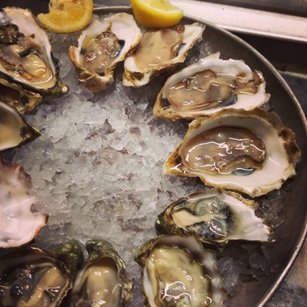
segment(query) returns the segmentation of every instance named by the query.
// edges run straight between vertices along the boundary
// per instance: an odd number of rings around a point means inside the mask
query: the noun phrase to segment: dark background
[[[280,13],[300,16],[307,17],[307,0],[204,0],[204,2],[209,2],[230,5],[243,7],[263,10]]]

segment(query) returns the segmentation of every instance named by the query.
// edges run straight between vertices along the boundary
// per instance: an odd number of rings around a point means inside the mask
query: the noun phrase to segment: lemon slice
[[[49,7],[49,13],[44,14],[40,14],[37,16],[38,20],[43,27],[53,32],[58,33],[69,33],[77,31],[83,28],[90,22],[93,12],[93,0],[50,0]]]
[[[167,0],[130,0],[131,5],[134,16],[137,22],[141,25],[145,27],[152,28],[162,28],[171,27],[179,23],[183,16],[183,12],[178,8],[174,6]]]

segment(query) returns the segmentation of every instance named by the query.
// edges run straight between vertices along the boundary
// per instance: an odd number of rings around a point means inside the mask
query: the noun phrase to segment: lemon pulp
[[[40,14],[37,16],[38,20],[43,27],[53,32],[60,33],[69,33],[77,31],[83,28],[90,22],[93,12],[93,0],[50,0],[49,7],[49,13],[44,14]]]
[[[170,27],[174,26],[179,23],[183,16],[183,12],[178,8],[174,6],[167,0],[130,0],[131,5],[134,16],[137,22],[141,25],[145,27],[152,28],[163,28]]]

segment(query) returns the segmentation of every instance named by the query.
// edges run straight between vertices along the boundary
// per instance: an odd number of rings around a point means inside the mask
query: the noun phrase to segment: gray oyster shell
[[[51,251],[44,251],[35,247],[31,247],[21,250],[20,249],[1,257],[0,266],[0,306],[4,307],[19,306],[27,306],[54,307],[59,306],[71,287],[77,267],[82,261],[82,252],[80,247],[74,243],[70,242],[56,248]]]
[[[80,34],[77,47],[73,46],[69,47],[69,55],[72,62],[74,64],[79,77],[79,81],[87,88],[94,93],[105,90],[113,84],[114,80],[114,72],[115,68],[120,62],[124,61],[126,57],[137,45],[142,37],[142,33],[131,14],[123,13],[120,13],[109,16],[105,16],[99,19],[94,19]]]
[[[252,197],[263,195],[275,189],[279,189],[286,180],[296,174],[296,165],[300,160],[301,153],[296,141],[295,133],[289,128],[284,126],[279,116],[273,112],[267,112],[259,108],[248,111],[241,109],[224,109],[207,117],[193,120],[189,125],[189,129],[181,142],[165,162],[163,168],[164,174],[180,176],[199,177],[206,185],[220,189],[231,190],[247,194]]]
[[[217,269],[215,254],[211,251],[205,250],[200,242],[192,235],[188,236],[176,235],[163,235],[146,242],[135,252],[135,260],[142,268],[142,278],[143,292],[146,299],[146,306],[154,307],[175,306],[195,306],[199,307],[203,306],[218,307],[222,307],[225,295],[223,287],[223,278]]]
[[[138,87],[146,85],[155,76],[159,75],[164,72],[171,70],[179,64],[185,61],[190,49],[201,39],[205,26],[198,23],[194,23],[189,25],[178,25],[174,27],[166,29],[147,30],[147,31],[143,33],[142,39],[137,47],[125,60],[124,64],[123,85],[127,86]]]
[[[0,101],[1,101],[15,107],[20,114],[23,114],[30,111],[36,107],[41,101],[43,97],[39,93],[35,93],[27,90],[23,88],[18,84],[9,81],[2,78],[0,78]]]
[[[121,307],[126,306],[131,299],[131,291],[133,286],[132,282],[125,277],[125,264],[113,247],[109,242],[102,240],[91,240],[86,243],[86,249],[89,255],[88,259],[84,264],[82,268],[78,273],[71,294],[71,306],[77,307],[88,306],[99,306],[102,304],[106,307]]]
[[[16,247],[27,244],[35,238],[43,226],[47,225],[48,215],[37,212],[32,212],[31,207],[37,198],[33,195],[29,195],[29,192],[32,187],[31,177],[26,173],[21,165],[17,163],[9,164],[0,158],[0,222],[0,248],[9,248]]]
[[[35,17],[30,10],[14,7],[7,7],[2,10],[2,19],[6,16],[7,20],[2,26],[0,21],[0,32],[1,36],[0,43],[0,70],[2,77],[12,80],[26,89],[45,95],[60,96],[68,92],[68,87],[64,85],[59,77],[59,68],[57,65],[57,60],[53,57],[52,52],[51,40],[49,34],[38,25]]]
[[[191,64],[169,77],[158,95],[153,110],[154,117],[173,119],[178,119],[182,118],[189,119],[208,116],[222,109],[231,108],[250,110],[259,107],[268,101],[271,96],[265,91],[266,83],[261,72],[256,70],[252,71],[250,67],[246,65],[244,61],[232,59],[224,60],[219,58],[220,54],[217,52],[200,59],[198,62]]]
[[[207,189],[209,190],[197,192],[179,199],[168,206],[163,212],[158,215],[155,225],[157,234],[168,234],[172,233],[193,234],[197,236],[203,243],[211,243],[223,246],[230,240],[242,240],[268,242],[273,238],[270,227],[266,225],[264,220],[256,216],[255,211],[259,206],[255,201],[244,198],[239,194],[234,192],[220,191],[216,189]]]
[[[39,131],[34,127],[28,124],[22,116],[16,109],[15,107],[10,106],[10,105],[0,101],[0,151],[22,145],[27,143],[37,138],[41,135]]]

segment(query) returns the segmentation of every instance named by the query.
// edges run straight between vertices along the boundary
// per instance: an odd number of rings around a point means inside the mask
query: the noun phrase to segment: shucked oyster
[[[71,306],[81,307],[86,306],[94,306],[117,307],[125,306],[131,299],[132,282],[125,277],[125,264],[109,242],[101,240],[91,240],[86,243],[86,248],[89,254],[89,258],[78,273],[72,290],[71,299]]]
[[[154,116],[158,117],[174,119],[185,118],[192,119],[198,117],[203,117],[218,111],[224,108],[241,108],[249,110],[260,106],[269,100],[270,95],[265,92],[265,82],[260,71],[253,71],[241,60],[223,60],[219,58],[219,52],[208,56],[202,59],[197,63],[190,65],[168,78],[164,86],[158,95],[153,111]]]
[[[118,63],[124,60],[127,55],[135,48],[141,38],[141,32],[133,18],[133,16],[125,13],[119,13],[100,20],[96,19],[82,32],[78,40],[78,47],[71,46],[69,50],[70,59],[76,67],[80,82],[86,87],[93,92],[98,92],[106,89],[114,82],[113,71]]]
[[[68,87],[62,83],[58,75],[58,68],[52,55],[52,49],[49,36],[45,30],[38,25],[35,18],[29,10],[13,7],[5,7],[2,12],[1,18],[8,22],[0,23],[0,72],[7,78],[22,85],[26,89],[46,95],[60,96],[68,92]]]
[[[265,194],[275,189],[279,189],[285,180],[296,174],[295,169],[296,164],[300,159],[300,151],[296,143],[293,131],[283,125],[277,114],[266,112],[260,109],[255,109],[251,111],[228,109],[216,113],[207,118],[197,119],[190,123],[189,129],[182,142],[169,157],[164,165],[164,173],[171,175],[198,177],[207,185],[223,189],[237,190],[253,197]]]
[[[127,57],[124,63],[124,69],[123,84],[127,86],[139,87],[148,83],[152,77],[172,68],[178,64],[184,62],[188,52],[194,45],[201,36],[205,28],[204,26],[198,23],[196,23],[189,25],[179,25],[174,28],[148,31],[144,33],[139,45],[131,55]]]
[[[31,141],[40,136],[40,132],[35,128],[26,123],[26,122],[23,118],[14,107],[0,101],[0,151],[3,150],[21,145]]]
[[[216,267],[216,260],[213,252],[205,250],[197,239],[193,236],[186,236],[172,235],[170,236],[160,236],[145,243],[135,254],[135,259],[142,268],[143,281],[142,281],[144,294],[146,298],[146,306],[156,307],[169,306],[185,306],[202,307],[204,306],[217,307],[223,306],[223,302],[225,294],[222,285],[223,279]]]
[[[30,176],[24,171],[21,165],[17,164],[9,165],[0,158],[0,242],[0,248],[5,248],[16,247],[27,243],[34,239],[42,227],[46,226],[48,215],[31,211],[31,206],[35,201],[35,197],[28,194],[28,191],[31,189],[32,185]]]
[[[9,254],[1,258],[0,265],[0,306],[5,307],[20,306],[55,307],[59,306],[65,296],[71,287],[77,268],[83,258],[81,249],[76,243],[68,243],[52,251],[46,251],[36,248],[30,248]]]
[[[194,234],[203,242],[215,242],[221,244],[227,243],[228,239],[229,240],[270,241],[272,237],[270,229],[261,218],[256,217],[255,212],[258,206],[254,201],[243,198],[240,194],[233,192],[219,191],[216,189],[198,192],[181,198],[171,204],[158,216],[155,226],[158,234],[180,233],[187,234]]]
[[[0,78],[0,101],[4,102],[16,108],[18,112],[22,114],[31,110],[42,101],[42,97],[40,94],[25,90],[21,86],[17,84],[4,79]]]

